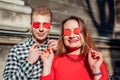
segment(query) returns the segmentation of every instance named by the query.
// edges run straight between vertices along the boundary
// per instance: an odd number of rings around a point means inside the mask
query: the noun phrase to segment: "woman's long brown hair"
[[[64,56],[63,55],[68,53],[68,50],[64,43],[64,39],[63,41],[64,37],[63,33],[64,34],[63,30],[64,28],[64,24],[69,20],[75,20],[79,23],[78,24],[81,28],[81,33],[84,39],[84,43],[85,42],[81,47],[82,54],[86,57],[89,51],[89,50],[88,46],[93,49],[96,50],[97,49],[91,37],[90,38],[90,33],[88,31],[84,22],[81,18],[74,16],[72,16],[68,18],[63,21],[61,27],[62,25],[61,30],[61,34],[58,42],[58,46],[57,50],[56,55],[60,56]]]

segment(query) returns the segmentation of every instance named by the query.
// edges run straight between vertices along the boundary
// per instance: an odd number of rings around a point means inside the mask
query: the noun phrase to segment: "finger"
[[[50,52],[49,48],[45,48],[47,49],[44,49],[43,54],[50,54]]]
[[[50,44],[56,40],[52,39],[48,41],[48,44]]]
[[[89,50],[88,57],[89,59],[91,56],[91,50]]]
[[[57,44],[57,40],[50,40],[48,43],[49,46],[56,46]]]
[[[95,59],[99,59],[99,56],[95,53],[97,53],[95,50],[91,49],[90,48],[89,55],[88,54],[89,58]]]
[[[41,51],[39,51],[38,54],[40,56],[44,53]]]
[[[91,57],[92,55],[92,49],[90,49],[88,55],[88,57]]]
[[[94,58],[93,58],[91,49],[90,48],[88,55],[88,60],[90,64],[94,61]]]
[[[53,53],[53,49],[50,47],[49,49],[50,53]]]
[[[49,45],[55,41],[53,40],[49,40],[48,42],[48,46]]]
[[[48,42],[49,46],[52,46],[57,45],[57,40],[51,40]]]
[[[91,53],[93,54],[92,55],[93,59],[97,59],[98,60],[102,58],[100,57],[102,57],[100,53],[96,51],[95,51]]]
[[[91,56],[94,58],[92,59],[98,59],[96,60],[100,59],[100,56],[96,54]]]
[[[98,58],[96,59],[103,60],[102,53],[98,52],[97,53],[99,57],[100,58],[96,57]]]
[[[34,43],[36,44],[33,44],[31,48],[33,49],[38,48],[39,43]]]
[[[50,54],[50,48],[48,48],[46,49],[49,54]]]
[[[54,57],[53,49],[52,48],[48,48],[50,49],[50,56],[53,57]]]
[[[100,58],[101,57],[97,56],[96,59],[99,60]]]
[[[52,43],[48,46],[51,47],[53,49],[57,47],[56,44]]]

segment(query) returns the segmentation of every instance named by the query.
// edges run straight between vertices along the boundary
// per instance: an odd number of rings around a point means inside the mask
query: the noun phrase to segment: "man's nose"
[[[43,24],[40,24],[39,29],[40,32],[43,32],[44,29]]]

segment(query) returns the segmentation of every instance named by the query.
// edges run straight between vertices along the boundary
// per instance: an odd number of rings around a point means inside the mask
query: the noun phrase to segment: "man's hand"
[[[48,41],[48,44],[51,49],[53,49],[53,51],[56,51],[57,49],[58,40],[57,40],[52,39]]]
[[[43,51],[40,51],[38,47],[38,43],[34,43],[36,44],[33,44],[29,51],[29,52],[28,56],[27,61],[32,64],[36,63],[37,60],[38,62],[39,57],[42,52]]]

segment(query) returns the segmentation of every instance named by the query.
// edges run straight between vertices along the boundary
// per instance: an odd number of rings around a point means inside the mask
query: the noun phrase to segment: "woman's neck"
[[[81,53],[81,49],[80,48],[69,52],[69,54],[76,54],[77,55]]]

